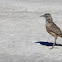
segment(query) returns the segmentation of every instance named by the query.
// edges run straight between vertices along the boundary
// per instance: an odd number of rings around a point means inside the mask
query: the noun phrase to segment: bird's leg
[[[55,37],[55,41],[52,47],[53,48],[56,43],[57,37]]]
[[[56,43],[57,37],[55,37],[55,41],[51,49],[55,47],[54,46]]]

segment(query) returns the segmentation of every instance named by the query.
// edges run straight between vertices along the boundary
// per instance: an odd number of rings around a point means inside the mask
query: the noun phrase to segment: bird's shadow
[[[53,46],[54,43],[47,42],[41,41],[36,42],[34,43],[38,43],[42,45],[49,46]],[[62,46],[62,44],[55,44],[55,46]]]

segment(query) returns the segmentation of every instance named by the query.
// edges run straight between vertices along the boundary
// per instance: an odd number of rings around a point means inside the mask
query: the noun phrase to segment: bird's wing
[[[49,28],[49,30],[53,32],[58,35],[60,35],[62,33],[59,27],[54,23],[52,23],[52,24]]]

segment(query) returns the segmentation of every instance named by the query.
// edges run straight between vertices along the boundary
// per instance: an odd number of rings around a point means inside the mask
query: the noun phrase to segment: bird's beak
[[[39,16],[42,17],[46,17],[43,15]]]

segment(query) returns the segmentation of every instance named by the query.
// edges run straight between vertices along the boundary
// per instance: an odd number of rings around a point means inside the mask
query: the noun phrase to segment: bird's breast
[[[52,23],[46,23],[46,29],[48,33],[55,37],[57,35],[50,30],[50,29],[52,25]]]

